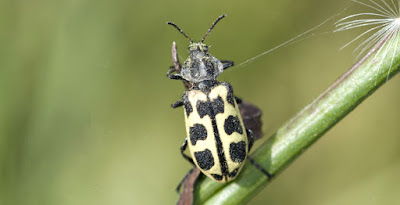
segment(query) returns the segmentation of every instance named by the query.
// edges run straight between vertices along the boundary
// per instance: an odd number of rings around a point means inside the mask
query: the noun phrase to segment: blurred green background
[[[165,74],[171,63],[171,42],[176,41],[182,62],[186,57],[188,41],[173,28],[164,23],[172,20],[194,39],[200,39],[218,16],[224,13],[229,14],[217,26],[205,42],[211,46],[210,51],[216,58],[243,62],[317,25],[347,6],[347,0],[214,1],[167,1],[81,0],[59,1],[43,0],[31,1],[0,0],[0,204],[44,205],[135,204],[174,204],[178,198],[174,188],[191,166],[180,156],[179,148],[185,136],[183,109],[171,109],[169,105],[179,99],[183,91],[182,83],[168,79]],[[250,202],[254,204],[400,204],[400,136],[398,129],[400,118],[400,92],[400,80],[397,75],[323,137]],[[295,43],[283,47],[244,66],[226,71],[219,79],[231,82],[237,95],[259,106],[263,111],[264,132],[267,138],[282,124],[313,99],[355,62],[351,46],[343,50],[338,49],[363,31],[333,33],[333,23],[346,15],[342,14]],[[362,6],[355,6],[353,11],[363,11]]]

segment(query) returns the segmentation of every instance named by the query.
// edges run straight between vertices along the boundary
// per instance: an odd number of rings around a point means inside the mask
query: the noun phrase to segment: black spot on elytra
[[[185,93],[183,97],[184,105],[187,117],[193,112],[193,108],[189,100],[188,99],[187,93],[186,95]]]
[[[239,141],[241,142],[235,143],[234,142],[230,144],[230,148],[229,149],[231,160],[235,162],[243,162],[245,160],[246,156],[246,143],[243,141]]]
[[[218,98],[212,101],[202,102],[204,101],[198,101],[197,106],[197,110],[199,114],[200,118],[202,118],[206,115],[211,116],[209,117],[213,119],[219,113],[223,113],[224,111],[224,103],[221,97],[219,95]]]
[[[235,107],[235,103],[233,94],[232,93],[228,93],[227,98],[227,102],[233,106],[234,107]]]
[[[193,112],[193,108],[190,102],[187,102],[184,104],[187,117],[189,117],[189,115]]]
[[[232,178],[236,176],[238,172],[239,168],[236,168],[235,170],[229,173],[229,177]]]
[[[208,102],[198,101],[197,104],[197,110],[200,117],[201,118],[203,118],[206,114],[207,116],[209,112],[209,108],[210,109],[208,105],[210,104]]]
[[[214,115],[214,116],[218,114],[219,113],[223,113],[224,111],[224,103],[221,97],[219,95],[218,98],[213,101],[211,101],[211,104],[210,102],[212,109],[213,107]]]
[[[210,150],[209,149],[205,149],[204,151],[195,152],[194,154],[198,165],[200,168],[206,171],[210,169],[214,166],[214,159]]]
[[[204,125],[200,124],[194,124],[194,126],[190,127],[190,132],[189,130],[191,144],[194,145],[196,145],[197,141],[200,140],[205,140],[207,137],[207,131]]]
[[[227,102],[231,104],[231,105],[235,107],[235,101],[233,93],[233,89],[231,85],[227,83],[224,85],[226,86],[228,90],[227,95]]]
[[[215,174],[211,174],[211,175],[215,180],[220,181],[224,178],[223,177],[222,175]]]
[[[239,132],[237,133],[243,134],[243,129],[239,119],[238,116],[235,117],[231,115],[225,120],[224,126],[225,132],[229,135],[230,135],[234,132]]]

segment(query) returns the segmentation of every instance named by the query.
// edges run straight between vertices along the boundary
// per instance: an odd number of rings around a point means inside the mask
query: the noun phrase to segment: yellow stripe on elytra
[[[244,140],[247,145],[248,143],[247,136],[245,128],[237,105],[235,100],[235,107],[227,101],[228,91],[227,87],[223,85],[219,85],[211,90],[209,96],[211,100],[218,98],[220,95],[224,102],[224,112],[216,115],[217,126],[219,131],[220,136],[223,146],[223,148],[228,165],[229,173],[238,168],[242,166],[243,162],[237,163],[232,161],[229,153],[230,144],[233,142],[237,143]],[[238,133],[234,132],[230,135],[226,134],[224,126],[225,124],[225,120],[231,115],[235,116],[234,117],[238,116],[241,125],[243,129],[243,134]],[[246,147],[246,154],[248,151]]]
[[[186,129],[187,135],[189,139],[189,148],[191,155],[195,162],[198,167],[196,159],[194,157],[194,153],[199,151],[203,151],[206,149],[210,150],[214,159],[214,165],[210,170],[203,172],[207,175],[212,178],[210,173],[217,174],[222,174],[221,167],[219,161],[217,152],[217,148],[215,144],[215,137],[211,119],[208,115],[204,116],[200,119],[196,106],[198,101],[207,102],[207,95],[200,91],[196,90],[192,90],[187,93],[188,95],[188,99],[191,104],[193,108],[193,112],[187,117],[185,112]],[[190,127],[197,123],[204,125],[207,131],[207,140],[198,140],[194,146],[190,143]]]

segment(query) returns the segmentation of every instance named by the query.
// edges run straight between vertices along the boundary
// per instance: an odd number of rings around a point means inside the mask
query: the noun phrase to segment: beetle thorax
[[[219,60],[208,53],[208,47],[203,43],[191,43],[189,47],[189,56],[185,62],[182,68],[181,74],[184,79],[192,83],[196,83],[208,80],[216,80],[217,76],[221,74],[223,70],[223,65]]]

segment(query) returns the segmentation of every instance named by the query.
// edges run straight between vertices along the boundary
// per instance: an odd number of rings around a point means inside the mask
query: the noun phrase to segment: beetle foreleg
[[[234,62],[233,61],[225,60],[224,60],[219,61],[223,64],[223,70],[224,70],[230,67],[234,66]]]
[[[167,77],[174,80],[183,80],[182,76],[179,74],[171,74],[176,71],[175,68],[176,67],[170,67],[169,71],[167,73]]]

